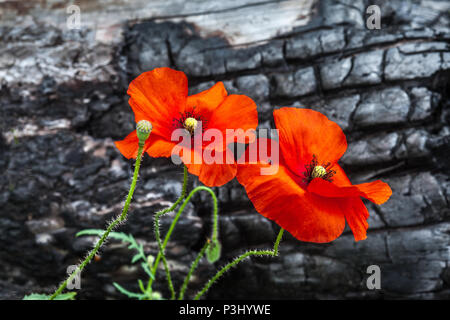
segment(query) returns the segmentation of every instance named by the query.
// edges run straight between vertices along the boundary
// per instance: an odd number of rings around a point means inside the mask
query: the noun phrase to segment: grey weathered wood
[[[181,1],[99,1],[76,1],[81,7],[81,30],[66,30],[66,5],[55,1],[0,1],[0,267],[0,298],[19,298],[32,291],[50,291],[64,276],[67,265],[77,263],[92,244],[93,238],[75,238],[74,233],[85,228],[102,228],[107,220],[120,211],[132,172],[132,165],[117,152],[113,143],[133,130],[134,120],[126,95],[128,83],[141,72],[160,66],[168,66],[182,70],[189,76],[190,92],[204,90],[217,81],[223,81],[229,93],[245,93],[258,103],[261,127],[271,127],[273,109],[282,106],[307,107],[321,111],[345,130],[350,145],[341,162],[354,183],[380,178],[389,182],[394,192],[390,201],[382,206],[367,205],[370,211],[368,240],[356,243],[348,229],[337,241],[327,245],[300,243],[287,234],[281,245],[281,257],[274,260],[250,260],[234,270],[210,292],[209,298],[448,298],[450,279],[449,262],[450,230],[448,154],[449,136],[448,73],[450,68],[448,3],[444,1],[378,1],[383,13],[381,30],[369,31],[364,28],[366,1]],[[145,157],[128,223],[121,229],[133,234],[144,246],[147,253],[155,254],[157,249],[152,230],[154,212],[171,203],[181,187],[181,170],[166,160]],[[276,226],[255,212],[238,182],[233,181],[217,190],[220,203],[220,233],[224,254],[220,265],[248,248],[270,247],[276,234]],[[102,260],[88,266],[82,278],[81,298],[123,298],[111,285],[113,280],[136,290],[136,277],[145,277],[130,262],[132,253],[112,240],[102,252]],[[177,287],[209,229],[210,198],[200,195],[179,222],[176,236],[167,251]],[[366,267],[373,264],[381,265],[383,291],[369,291],[365,286]],[[192,288],[198,288],[214,271],[214,267],[202,262]],[[162,271],[158,289],[166,293]],[[164,231],[170,221],[168,217],[163,220]]]

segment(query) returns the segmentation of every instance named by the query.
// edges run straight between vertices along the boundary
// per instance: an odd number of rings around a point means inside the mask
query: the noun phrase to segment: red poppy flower
[[[377,204],[381,204],[388,200],[393,192],[387,184],[379,180],[373,182],[353,185],[337,162],[347,149],[346,138],[340,127],[321,113],[308,109],[282,108],[274,112],[274,120],[279,133],[279,146],[277,142],[275,148],[280,150],[278,173],[270,175],[262,175],[260,169],[270,165],[261,158],[254,164],[246,163],[238,166],[237,179],[245,188],[249,198],[259,213],[274,221],[298,239],[304,241],[321,243],[333,241],[343,232],[346,220],[353,232],[356,242],[366,238],[368,212],[360,197],[364,197]],[[259,148],[267,143],[265,139],[258,139]]]
[[[145,144],[145,151],[152,157],[170,157],[179,141],[172,141],[171,137],[174,129],[185,129],[192,139],[197,135],[202,135],[210,129],[215,129],[221,132],[224,141],[210,142],[205,139],[199,149],[183,144],[181,148],[180,156],[191,174],[197,175],[200,181],[209,186],[221,186],[235,177],[237,170],[237,166],[226,145],[227,129],[243,129],[244,132],[237,132],[232,141],[238,141],[242,139],[249,141],[253,140],[253,135],[245,135],[245,131],[249,129],[256,129],[258,122],[256,106],[252,99],[243,95],[228,95],[223,83],[219,82],[209,89],[188,97],[188,80],[184,73],[168,68],[158,68],[151,71],[143,73],[131,82],[127,92],[130,96],[129,103],[135,115],[135,121],[146,120],[150,121],[153,126],[152,132]],[[137,157],[138,139],[135,130],[123,140],[115,143],[120,152],[128,159]],[[211,153],[216,158],[222,158],[222,163],[195,163],[194,158],[203,160],[203,154],[205,150]],[[202,130],[197,130],[197,126],[201,123]]]

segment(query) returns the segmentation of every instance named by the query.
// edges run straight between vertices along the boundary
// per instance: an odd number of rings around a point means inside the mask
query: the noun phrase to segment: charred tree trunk
[[[447,1],[314,1],[310,0],[262,1],[140,1],[131,2],[77,1],[81,11],[79,30],[68,30],[66,6],[48,1],[12,1],[0,3],[0,173],[0,298],[19,299],[29,292],[50,292],[65,276],[67,266],[78,262],[92,243],[93,237],[75,238],[75,233],[86,228],[103,228],[107,220],[119,213],[131,178],[133,162],[125,160],[114,146],[112,141],[122,139],[134,128],[134,118],[125,93],[129,83],[137,74],[166,65],[188,74],[191,93],[195,93],[218,81],[223,81],[228,91],[247,94],[258,103],[261,127],[273,126],[271,115],[274,108],[284,106],[306,107],[321,111],[345,130],[350,146],[341,162],[353,182],[381,178],[392,186],[393,196],[383,207],[369,205],[370,214],[368,240],[355,243],[348,229],[336,242],[323,245],[302,243],[287,235],[281,246],[280,257],[275,259],[251,259],[232,271],[210,291],[209,298],[450,298],[450,278],[449,85],[450,52],[449,6]],[[120,229],[133,234],[143,244],[148,255],[158,252],[152,229],[153,213],[174,200],[181,189],[182,169],[171,164],[170,160],[145,157],[128,223]],[[249,247],[271,247],[278,227],[255,212],[241,185],[234,181],[217,190],[220,201],[220,236],[224,247],[220,265]],[[132,252],[111,240],[103,251],[101,260],[90,265],[83,274],[79,298],[125,298],[112,287],[113,280],[130,289],[137,289],[136,278],[146,276],[130,263]],[[167,250],[169,262],[174,268],[175,287],[179,286],[193,258],[210,230],[210,199],[197,199],[178,223],[176,235]],[[379,265],[382,273],[382,290],[367,290],[366,282],[368,265]],[[366,29],[366,9],[371,3],[381,7],[381,30]],[[199,288],[216,268],[203,261],[191,288]],[[159,272],[159,289],[166,293],[163,272]],[[166,230],[170,219],[165,217],[163,226]]]

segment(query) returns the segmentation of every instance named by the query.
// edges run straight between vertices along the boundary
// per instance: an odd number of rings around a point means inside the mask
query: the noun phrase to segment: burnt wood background
[[[51,292],[64,277],[67,266],[78,262],[92,245],[92,237],[74,238],[75,233],[86,228],[100,228],[121,210],[132,175],[133,162],[125,159],[114,147],[113,141],[124,138],[134,127],[134,119],[126,93],[129,82],[140,73],[157,67],[168,66],[186,72],[192,94],[207,88],[217,81],[223,81],[228,91],[247,94],[257,102],[261,127],[273,127],[272,109],[283,106],[306,107],[321,111],[340,125],[346,132],[350,147],[341,162],[353,183],[381,178],[391,185],[394,196],[384,205],[379,207],[368,203],[370,213],[368,239],[356,244],[349,229],[335,242],[320,245],[300,242],[287,234],[280,246],[280,257],[249,259],[230,272],[210,290],[207,298],[266,298],[275,299],[332,298],[349,299],[404,298],[433,299],[450,297],[450,285],[449,80],[450,56],[449,1],[292,0],[278,1],[247,0],[211,1],[158,0],[152,1],[42,1],[0,1],[0,288],[0,299],[19,299],[30,292]],[[203,260],[188,293],[188,298],[222,265],[246,249],[271,247],[279,227],[255,212],[242,187],[235,180],[216,190],[220,201],[220,237],[223,244],[223,257],[213,267]],[[153,213],[173,202],[181,190],[182,168],[172,165],[169,160],[145,157],[128,221],[119,230],[131,233],[143,244],[148,255],[157,252],[152,226]],[[136,279],[146,277],[139,268],[129,263],[134,253],[112,239],[102,252],[100,261],[91,263],[82,274],[82,287],[77,298],[124,298],[111,284],[114,280],[130,290],[138,290]],[[177,289],[208,233],[211,225],[211,200],[203,194],[189,206],[178,224],[167,252]],[[381,7],[381,30],[365,29],[366,9],[371,3]],[[381,266],[382,290],[368,290],[366,268],[374,264]],[[76,3],[81,9],[81,29],[68,30],[66,7]],[[157,288],[167,295],[164,273],[160,269]],[[163,220],[163,233],[171,221],[166,216]],[[199,183],[191,178],[191,186]]]

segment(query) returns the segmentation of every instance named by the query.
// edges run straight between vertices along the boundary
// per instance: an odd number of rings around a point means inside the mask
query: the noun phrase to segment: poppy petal
[[[187,98],[186,109],[190,111],[195,108],[195,111],[204,118],[208,119],[212,111],[214,111],[223,101],[227,97],[227,92],[222,82],[218,82],[213,86],[209,89],[194,95],[192,95]]]
[[[333,184],[337,185],[338,186],[350,186],[352,185],[349,179],[346,174],[342,168],[339,164],[335,163],[330,169],[335,171],[335,174],[331,177]]]
[[[336,206],[336,202],[328,198],[321,197],[303,190],[295,181],[285,164],[279,166],[278,173],[270,175],[260,175],[261,168],[268,165],[258,164],[238,164],[237,180],[245,187],[248,196],[257,211],[264,216],[274,221],[290,233],[299,240],[304,241],[320,243],[330,242],[335,239],[343,232],[345,225],[345,218],[344,213],[340,207]]]
[[[276,127],[279,131],[279,135],[280,147],[287,164],[292,171],[297,174],[304,171],[305,165],[309,164],[315,154],[320,163],[325,162],[336,163],[345,152],[347,147],[346,138],[341,128],[335,122],[331,121],[324,115],[319,112],[308,109],[300,109],[288,107],[284,107],[273,112]]]
[[[392,190],[388,184],[380,180],[377,180],[372,182],[355,185],[354,186],[358,188],[361,193],[364,194],[363,196],[374,203],[379,205],[385,203],[389,199],[392,194]]]
[[[367,237],[366,233],[369,226],[367,222],[369,215],[368,211],[362,200],[359,198],[342,198],[344,199],[339,199],[340,205],[345,213],[345,217],[348,224],[354,235],[355,241],[365,240]]]
[[[175,117],[178,116],[180,111],[184,110],[188,93],[188,82],[185,73],[168,68],[158,68],[151,71],[145,72],[131,82],[127,92],[130,96],[129,103],[135,114],[136,123],[143,119],[150,121],[153,126],[153,132],[166,138],[170,138],[172,130],[172,122]]]
[[[128,159],[135,158],[137,157],[138,146],[139,140],[137,136],[136,130],[130,133],[126,138],[120,141],[115,141],[116,146],[122,154],[122,155]]]
[[[236,163],[231,164],[202,164],[201,169],[199,176],[199,180],[205,185],[209,187],[218,187],[223,185],[227,183],[233,179],[236,175],[237,171],[237,167]]]
[[[168,141],[159,136],[155,135],[152,134],[149,139],[149,145],[146,151],[150,157],[170,157],[172,152],[172,151],[176,145],[174,142]]]
[[[217,109],[213,112],[208,120],[207,127],[217,129],[226,134],[224,140],[224,150],[226,146],[226,142],[244,142],[248,143],[254,141],[255,137],[255,130],[258,124],[258,118],[257,107],[254,101],[250,98],[244,95],[228,95]],[[245,132],[250,129],[254,131]],[[234,129],[228,132],[227,129]]]
[[[216,187],[224,185],[235,177],[237,172],[237,166],[231,152],[227,149],[225,152],[215,151],[214,159],[211,159],[206,162],[206,158],[198,153],[198,151],[185,148],[183,148],[183,153],[185,153],[189,156],[185,157],[181,156],[184,163],[191,174],[196,175],[203,184],[209,187]],[[200,160],[201,163],[195,163],[195,157]],[[218,161],[211,161],[215,159]]]
[[[391,195],[392,191],[389,185],[379,180],[372,182],[357,185],[343,186],[338,186],[320,178],[316,178],[308,185],[307,189],[308,191],[324,197],[336,198],[353,197],[363,197],[371,201],[376,204],[381,204],[387,201]]]

